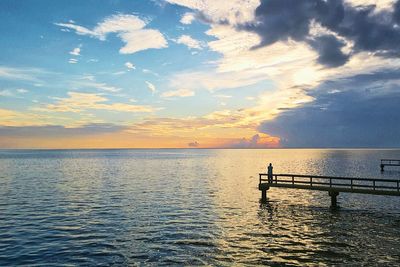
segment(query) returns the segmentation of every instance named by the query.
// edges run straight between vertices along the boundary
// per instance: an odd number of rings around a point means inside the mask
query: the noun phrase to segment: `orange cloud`
[[[222,147],[231,148],[276,148],[280,146],[280,139],[281,138],[272,136],[262,133],[258,133],[256,134],[250,138],[242,138],[238,140],[233,140],[227,143],[222,145]]]
[[[125,112],[151,112],[155,110],[150,106],[134,105],[122,103],[107,104],[103,103],[109,100],[100,94],[88,93],[68,92],[69,98],[59,98],[59,101],[54,104],[49,104],[44,108],[40,108],[36,110],[42,111],[46,111],[50,112],[54,111],[59,112],[79,112],[90,109],[105,110]]]

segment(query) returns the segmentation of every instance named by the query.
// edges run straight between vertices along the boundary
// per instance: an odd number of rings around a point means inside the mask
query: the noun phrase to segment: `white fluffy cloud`
[[[186,25],[190,24],[195,20],[195,16],[194,13],[190,12],[186,12],[188,13],[185,13],[182,17],[180,21],[181,23]]]
[[[75,56],[80,56],[81,48],[79,47],[74,48],[73,50],[68,53]]]
[[[125,44],[120,50],[120,54],[131,54],[136,52],[153,48],[154,49],[158,49],[167,47],[167,42],[163,35],[158,30],[150,29],[145,29],[147,23],[145,21],[134,15],[126,15],[121,14],[108,17],[91,30],[87,28],[73,23],[56,23],[56,25],[65,28],[74,30],[78,35],[88,35],[103,41],[106,40],[106,36],[111,33],[116,33],[117,35]]]
[[[260,3],[260,0],[232,0],[228,2],[227,1],[205,0],[167,0],[167,2],[187,7],[194,10],[199,11],[209,20],[215,22],[226,21],[232,24],[236,24],[251,21],[254,19],[254,11]]]
[[[228,5],[226,1],[206,0],[166,0],[168,3],[183,6],[202,13],[211,23],[214,23],[223,21],[233,25],[253,21],[255,17],[255,10],[260,4],[260,0],[230,0]],[[355,6],[362,5],[366,6],[375,5],[379,9],[386,9],[390,8],[396,0],[345,0],[345,2]],[[194,18],[194,13],[190,12],[185,13],[180,22],[184,24],[190,24]]]
[[[176,41],[176,43],[185,45],[190,49],[199,49],[201,50],[203,46],[203,44],[199,41],[195,39],[188,35],[181,35]]]

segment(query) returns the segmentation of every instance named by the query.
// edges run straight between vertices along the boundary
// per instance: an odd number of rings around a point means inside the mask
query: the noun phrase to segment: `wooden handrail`
[[[392,164],[395,165],[400,165],[400,160],[398,159],[381,159],[381,164],[388,165]]]
[[[296,177],[307,178],[311,177],[315,178],[326,179],[348,180],[352,179],[356,181],[371,181],[390,182],[395,182],[399,180],[384,179],[370,178],[363,178],[351,177],[331,176],[310,175],[306,175],[288,174],[273,174],[273,176],[288,177],[292,177],[292,176]],[[267,174],[265,173],[260,173],[260,177],[267,176]]]
[[[325,186],[330,188],[334,187],[347,188],[353,189],[362,188],[369,189],[373,191],[383,189],[395,191],[400,192],[400,180],[366,178],[344,177],[309,175],[282,174],[273,174],[273,178],[271,182],[267,178],[263,178],[264,176],[268,177],[268,175],[264,173],[260,173],[259,176],[260,180],[260,184],[264,182],[276,184],[289,184],[294,185],[298,184],[309,185],[310,187],[319,186]],[[361,184],[356,182],[370,182],[366,184]],[[335,180],[342,181],[346,181],[343,183],[335,182]]]

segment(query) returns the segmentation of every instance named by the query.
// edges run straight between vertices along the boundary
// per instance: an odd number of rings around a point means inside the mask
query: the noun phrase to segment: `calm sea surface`
[[[400,179],[400,168],[388,169],[381,175],[379,165],[380,158],[400,158],[400,150],[298,150],[50,150],[0,150],[0,266],[21,265],[59,266],[72,265],[113,265],[117,266],[140,265],[207,265],[230,266],[234,264],[251,265],[374,265],[387,266],[400,264],[400,197],[359,195],[341,193],[338,198],[340,209],[334,212],[329,209],[330,199],[326,192],[271,188],[268,193],[270,204],[259,206],[258,173],[264,171],[267,164],[272,161],[275,173],[287,173]]]

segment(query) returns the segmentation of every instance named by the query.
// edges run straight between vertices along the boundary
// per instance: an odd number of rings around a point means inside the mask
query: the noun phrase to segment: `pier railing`
[[[400,160],[396,159],[381,159],[380,167],[382,172],[384,171],[384,167],[387,166],[400,166]]]
[[[290,174],[274,174],[272,164],[270,163],[267,168],[267,173],[259,173],[259,189],[261,192],[261,200],[264,204],[267,200],[267,191],[272,187],[284,188],[303,189],[311,190],[328,191],[329,195],[331,198],[331,207],[337,207],[337,197],[340,192],[368,194],[375,195],[383,195],[400,196],[400,180],[388,179],[364,178],[329,176]],[[400,160],[382,159],[381,162],[381,170],[383,170],[385,162],[392,164],[400,164]]]
[[[264,203],[267,199],[267,191],[271,187],[316,190],[323,191],[328,191],[331,198],[331,206],[335,208],[337,200],[336,199],[340,192],[351,193],[355,193],[375,195],[400,196],[400,180],[366,178],[343,177],[311,175],[291,174],[275,174],[269,175],[265,173],[260,173],[260,182],[258,187],[261,192],[261,199]]]
[[[396,159],[381,159],[381,164],[383,164],[387,166],[400,166],[400,160]]]
[[[346,192],[370,194],[381,195],[400,195],[400,180],[365,178],[343,177],[309,175],[285,174],[273,174],[272,179],[268,178],[268,174],[260,173],[259,176],[259,183],[265,187],[280,187],[304,189],[341,192]]]

